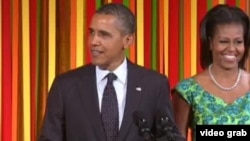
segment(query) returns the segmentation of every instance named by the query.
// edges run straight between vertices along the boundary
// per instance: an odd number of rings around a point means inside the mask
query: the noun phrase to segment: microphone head
[[[166,112],[158,111],[157,110],[155,117],[156,123],[155,136],[158,138],[162,138],[160,137],[167,138],[167,140],[171,141],[175,141],[178,136],[179,139],[180,135],[180,134],[176,126],[173,121],[169,118]]]
[[[173,124],[172,126],[171,122],[166,113],[159,110],[158,110],[155,115],[156,127],[155,135],[158,137],[159,137],[163,136],[167,134],[167,132],[171,131],[173,128]]]
[[[150,125],[147,119],[146,120],[146,116],[143,112],[139,111],[135,111],[133,114],[133,118],[135,123],[138,127],[139,134],[145,138],[146,140],[150,140],[153,138],[153,134],[152,136]]]
[[[141,122],[146,122],[145,115],[143,112],[139,111],[135,111],[133,114],[133,118],[136,125],[138,126],[140,123]]]
[[[142,129],[148,128],[149,130],[150,126],[150,125],[146,117],[147,117],[143,112],[139,111],[135,111],[133,114],[134,121],[137,126]]]
[[[155,116],[156,120],[157,123],[161,123],[164,122],[164,123],[169,121],[168,115],[166,113],[159,110],[157,111]]]

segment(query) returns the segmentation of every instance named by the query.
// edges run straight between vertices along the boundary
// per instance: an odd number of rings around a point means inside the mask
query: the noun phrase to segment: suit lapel
[[[82,77],[83,81],[82,89],[80,94],[85,108],[83,109],[86,116],[90,117],[88,118],[93,128],[93,131],[96,132],[97,137],[96,135],[97,140],[102,140],[105,138],[105,134],[102,126],[101,115],[100,116],[97,89],[96,82],[95,67],[91,65],[89,68],[89,70],[85,71],[89,74],[87,74]],[[84,74],[86,73],[81,73]]]
[[[133,113],[138,107],[139,106],[142,95],[138,89],[140,89],[141,88],[138,81],[140,80],[140,73],[138,73],[136,67],[138,67],[132,64],[132,63],[128,61],[128,71],[127,88],[126,103],[124,113],[124,115],[121,127],[119,134],[119,141],[120,141],[125,138],[128,132],[130,127],[133,122]]]

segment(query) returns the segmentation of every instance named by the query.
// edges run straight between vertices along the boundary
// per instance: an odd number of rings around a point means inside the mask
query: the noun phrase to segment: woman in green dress
[[[202,20],[200,26],[200,36],[201,46],[200,61],[203,71],[189,78],[180,81],[172,91],[173,97],[173,102],[175,114],[175,121],[183,136],[186,137],[189,124],[193,130],[196,125],[227,125],[250,124],[250,74],[244,69],[246,60],[248,56],[248,52],[250,44],[250,25],[249,18],[246,13],[239,8],[234,6],[224,5],[220,4],[210,9]],[[195,140],[195,132],[193,132],[193,140]]]

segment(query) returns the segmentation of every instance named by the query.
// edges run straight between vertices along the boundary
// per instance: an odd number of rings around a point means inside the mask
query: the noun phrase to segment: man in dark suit
[[[68,72],[56,77],[50,90],[47,103],[46,113],[44,118],[44,122],[39,140],[42,141],[143,141],[146,136],[150,135],[150,131],[146,130],[146,134],[144,128],[149,129],[154,128],[154,122],[156,111],[163,111],[172,122],[173,120],[173,112],[169,94],[170,92],[168,79],[163,75],[151,70],[146,69],[131,62],[125,57],[125,49],[129,47],[134,41],[135,35],[135,18],[132,12],[126,7],[120,4],[111,4],[105,5],[96,11],[90,24],[89,31],[89,45],[92,59],[92,63]],[[108,77],[106,77],[110,72],[118,78],[112,81],[116,93],[114,102],[106,102],[106,110],[102,110],[104,104],[103,100]],[[108,134],[110,128],[105,125],[108,121],[104,121],[105,112],[110,112],[108,116],[112,114],[113,110],[117,110],[116,119],[118,124],[114,124],[118,130]],[[136,125],[137,120],[144,122],[144,119],[147,119],[147,127],[143,125]],[[139,119],[133,119],[133,115],[136,111],[140,111]],[[109,103],[116,103],[118,106],[107,106]],[[115,107],[116,109],[109,110],[110,107]],[[111,122],[108,126],[113,125]]]

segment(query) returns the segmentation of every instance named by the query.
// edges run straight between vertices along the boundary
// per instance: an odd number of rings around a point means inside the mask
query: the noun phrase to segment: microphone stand
[[[160,114],[156,116],[156,130],[155,135],[156,137],[156,141],[185,141],[185,138],[182,137],[177,128],[171,120],[165,115]]]

